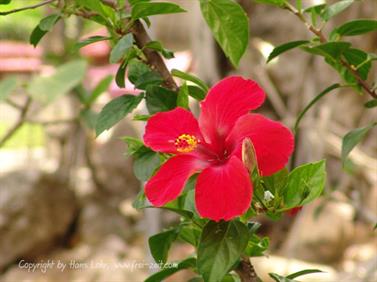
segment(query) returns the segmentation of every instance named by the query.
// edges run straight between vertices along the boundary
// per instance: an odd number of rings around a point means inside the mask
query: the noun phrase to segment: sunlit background
[[[30,34],[41,18],[52,12],[45,7],[0,18],[0,82],[6,79],[16,81],[1,87],[12,87],[11,96],[4,98],[0,90],[0,281],[9,282],[26,281],[142,281],[153,271],[147,264],[153,261],[148,253],[147,237],[177,222],[179,218],[169,213],[153,210],[137,211],[131,205],[142,185],[133,174],[132,160],[125,155],[127,148],[121,137],[126,136],[141,137],[144,122],[131,122],[131,118],[126,118],[115,127],[96,138],[91,126],[92,116],[109,100],[124,93],[139,94],[130,83],[126,81],[126,89],[118,89],[114,80],[96,104],[94,112],[83,111],[75,95],[81,91],[91,92],[109,75],[114,76],[118,66],[108,64],[110,47],[105,41],[90,45],[78,51],[73,49],[75,41],[94,35],[106,35],[106,31],[94,23],[85,22],[73,16],[58,23],[36,49],[27,42]],[[350,130],[373,121],[377,112],[363,108],[368,97],[357,94],[351,89],[340,89],[327,96],[309,111],[302,122],[296,150],[295,165],[322,159],[327,159],[328,179],[324,196],[295,215],[287,215],[275,222],[265,217],[256,218],[262,225],[260,236],[270,236],[269,256],[252,259],[257,273],[268,282],[268,272],[286,274],[308,268],[321,269],[327,273],[305,276],[301,281],[363,281],[368,282],[377,281],[377,246],[376,233],[373,228],[377,221],[377,131],[371,131],[351,154],[344,168],[340,160],[341,138]],[[161,40],[165,47],[175,52],[175,58],[167,61],[168,67],[194,73],[211,85],[226,75],[237,73],[255,80],[265,89],[268,99],[260,111],[292,128],[298,115],[312,98],[340,78],[324,61],[297,50],[289,52],[267,64],[266,60],[273,47],[288,41],[311,38],[304,25],[289,13],[270,6],[251,4],[252,1],[241,0],[250,18],[251,41],[238,70],[233,69],[213,39],[201,16],[196,0],[175,0],[188,10],[185,14],[154,17],[149,31],[152,38]],[[335,18],[326,29],[352,18],[377,18],[377,4],[376,0],[364,0]],[[354,45],[370,52],[377,52],[377,33],[354,38]],[[67,266],[64,272],[57,268],[27,271],[25,262],[64,262]],[[194,251],[188,244],[174,243],[169,261],[180,260]],[[68,70],[59,78],[60,88],[51,87],[46,81],[68,63]],[[184,270],[166,281],[188,281],[194,274]],[[6,10],[33,4],[38,1],[21,0],[0,8]],[[29,96],[31,100],[24,123],[20,124],[20,109],[28,102]],[[79,81],[67,94],[65,89],[73,78]],[[15,126],[19,130],[8,139],[7,135]],[[324,1],[304,1],[305,6]],[[144,106],[138,106],[137,113],[145,113]],[[374,69],[370,75],[377,82],[377,74]],[[192,100],[192,109],[199,110]]]

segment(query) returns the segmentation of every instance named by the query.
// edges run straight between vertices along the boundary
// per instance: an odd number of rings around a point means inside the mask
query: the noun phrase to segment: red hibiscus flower
[[[229,220],[244,213],[250,205],[253,189],[248,172],[241,160],[242,143],[245,138],[250,138],[254,146],[259,172],[264,176],[271,175],[284,167],[292,153],[294,145],[293,136],[288,128],[259,114],[248,113],[258,107],[265,101],[265,95],[262,89],[253,81],[234,76],[226,78],[211,88],[205,100],[201,102],[201,112],[198,121],[190,111],[180,108],[155,114],[147,123],[144,138],[145,144],[155,151],[176,154],[164,163],[156,174],[146,183],[145,193],[150,202],[155,206],[162,206],[178,197],[182,191],[186,182],[191,175],[200,172],[195,189],[195,196],[196,208],[201,216],[217,221],[222,220]]]

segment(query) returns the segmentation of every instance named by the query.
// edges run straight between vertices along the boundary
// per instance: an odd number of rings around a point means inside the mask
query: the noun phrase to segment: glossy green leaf
[[[245,254],[251,257],[254,257],[263,256],[265,252],[269,247],[269,239],[270,238],[266,237],[261,238],[255,234],[252,234],[249,239],[245,250]]]
[[[160,282],[177,272],[184,269],[194,268],[196,263],[196,259],[194,258],[189,258],[177,263],[176,262],[176,267],[173,267],[165,268],[158,272],[152,275],[144,281],[147,282]]]
[[[367,108],[372,108],[377,107],[377,99],[372,99],[374,100],[371,100],[365,103],[364,106]]]
[[[358,72],[360,76],[363,80],[367,80],[369,72],[372,66],[372,63],[368,54],[360,49],[351,48],[346,50],[343,54],[344,57],[349,64]],[[350,77],[345,81],[350,81],[351,78],[355,77],[348,72],[350,71],[347,71],[347,75]]]
[[[149,180],[149,179],[160,165],[161,163],[159,154],[150,150],[150,151],[144,153],[135,160],[133,166],[133,170],[135,175],[139,180],[144,182],[145,181]]]
[[[162,42],[156,41],[151,41],[147,43],[144,48],[147,48],[155,50],[159,52],[167,59],[169,59],[174,58],[174,54],[173,52],[169,50],[164,48],[161,43]]]
[[[113,64],[117,63],[119,61],[125,56],[127,51],[133,46],[133,35],[130,33],[128,33],[120,39],[112,49],[110,55],[109,62]]]
[[[245,52],[248,45],[249,37],[249,27],[248,18],[242,7],[234,1],[230,0],[200,0],[200,5],[202,13],[215,38],[223,50],[225,54],[230,60],[234,66],[238,66],[240,59]]]
[[[152,87],[148,87],[146,94],[146,102],[147,108],[150,114],[154,114],[158,112],[167,111],[171,110],[175,108],[177,104],[177,97],[176,93],[165,88],[158,86],[154,86]]]
[[[317,198],[321,195],[325,185],[326,179],[326,174],[325,159],[315,163],[309,163],[295,168],[289,175],[287,185],[284,190],[284,196],[285,210],[295,207],[304,205],[312,201]]]
[[[294,273],[287,276],[285,276],[289,279],[294,279],[301,276],[315,273],[323,273],[323,271],[316,269],[304,269],[306,270],[299,271]]]
[[[145,90],[147,87],[155,85],[160,85],[163,80],[160,74],[150,69],[150,67],[143,63],[138,60],[134,59],[135,60],[131,60],[128,66],[128,79],[134,84],[136,88]]]
[[[149,247],[152,255],[154,259],[157,263],[166,263],[168,257],[168,253],[171,246],[173,242],[177,239],[178,233],[176,229],[172,229],[167,231],[156,234],[152,236],[148,239]]]
[[[92,92],[91,96],[87,98],[86,105],[88,105],[89,106],[94,103],[101,94],[108,90],[108,89],[110,85],[113,80],[113,76],[111,75],[109,75],[105,77],[100,81]]]
[[[335,29],[330,33],[333,34],[329,37],[333,37],[335,34],[339,36],[354,36],[363,34],[377,30],[377,20],[367,19],[357,19],[348,22]]]
[[[12,76],[1,80],[0,83],[0,102],[6,100],[9,96],[15,89],[17,86],[17,82],[18,82],[17,78]]]
[[[104,5],[102,4],[100,0],[76,0],[76,3],[88,9],[98,13],[105,21],[108,18],[114,19],[114,13],[112,9],[110,9]]]
[[[98,36],[91,36],[93,37],[89,37],[81,41],[76,43],[72,49],[72,52],[75,52],[84,47],[93,43],[99,42],[102,41],[110,40],[111,38],[112,37]]]
[[[267,61],[267,63],[271,61],[273,59],[281,54],[290,50],[298,47],[309,43],[309,41],[305,40],[301,40],[297,41],[294,41],[283,44],[274,48],[273,50],[269,55]]]
[[[347,42],[328,42],[326,43],[320,44],[316,46],[312,47],[302,47],[303,49],[304,50],[310,53],[323,56],[327,58],[330,58],[334,60],[338,59],[346,50],[350,48],[351,44]]]
[[[177,103],[176,103],[178,107],[183,107],[181,108],[189,109],[189,96],[188,87],[186,83],[184,83],[180,88],[177,97]]]
[[[207,85],[201,80],[195,76],[191,74],[175,69],[174,68],[171,72],[172,75],[181,79],[192,82],[197,85],[206,93],[209,89]]]
[[[284,168],[270,176],[264,177],[263,178],[263,182],[268,189],[273,195],[280,194],[281,194],[283,189],[286,185],[288,178],[288,169]]]
[[[342,142],[341,158],[343,163],[347,160],[346,159],[355,146],[361,141],[364,137],[373,127],[377,125],[377,123],[373,123],[365,127],[355,129],[346,134],[343,139]]]
[[[99,135],[104,131],[109,129],[131,112],[136,108],[143,98],[143,95],[137,95],[139,96],[131,95],[124,95],[114,99],[104,106],[99,115],[96,126],[96,132],[97,136]]]
[[[327,21],[349,7],[354,1],[355,0],[343,0],[335,3],[326,7],[322,12],[321,14],[321,18],[325,21]]]
[[[183,240],[188,243],[196,247],[198,246],[199,241],[201,233],[201,232],[197,227],[193,226],[184,226],[180,228],[179,233],[179,239]]]
[[[285,5],[286,0],[255,0],[255,2],[263,4],[268,4],[277,6],[282,7],[286,6]]]
[[[198,249],[197,265],[199,273],[203,276],[204,280],[214,282],[221,281],[231,268],[236,262],[247,245],[248,239],[248,229],[244,224],[238,221],[233,221],[227,222],[223,221],[217,222],[209,221],[203,229]]]
[[[126,69],[127,65],[123,63],[122,65],[121,63],[118,69],[115,78],[116,83],[119,88],[125,88],[125,81]]]
[[[202,88],[192,85],[188,85],[188,91],[190,96],[195,99],[199,101],[201,101],[206,97],[206,93]]]
[[[179,13],[186,12],[185,10],[178,5],[173,3],[163,2],[146,2],[142,1],[144,2],[139,2],[133,5],[131,13],[132,18],[135,19],[144,18],[155,15],[164,14]]]
[[[139,139],[133,137],[127,136],[125,136],[121,138],[127,145],[127,155],[130,156],[135,156],[136,158],[140,157],[143,153],[148,152],[151,150],[145,146],[143,142]]]
[[[59,14],[52,14],[42,19],[36,27],[35,27],[30,36],[29,41],[34,47],[36,47],[45,34],[51,30],[61,17]]]
[[[49,76],[38,76],[32,79],[30,83],[27,88],[27,90],[32,96],[36,100],[44,104],[52,102],[62,95],[66,94],[81,82],[85,76],[87,65],[85,61],[80,60],[67,63],[61,66],[56,69],[55,73]]]
[[[296,280],[289,279],[285,277],[275,273],[269,273],[269,276],[276,282],[299,282]]]

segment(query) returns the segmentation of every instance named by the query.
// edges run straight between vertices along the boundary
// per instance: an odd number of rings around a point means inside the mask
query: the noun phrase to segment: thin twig
[[[51,3],[56,1],[58,0],[46,0],[48,1],[41,2],[37,4],[29,6],[27,6],[20,8],[7,11],[3,12],[0,12],[0,16],[4,16],[10,14],[19,12],[27,10],[33,9],[50,4]]]
[[[25,122],[26,120],[26,116],[29,108],[31,104],[31,97],[28,97],[26,102],[22,109],[18,120],[17,121],[7,132],[0,140],[0,148],[12,137]]]
[[[116,10],[117,8],[117,6],[115,2],[111,0],[101,0],[101,2],[105,5],[110,7]]]
[[[287,3],[286,2],[285,7],[285,8],[298,17],[305,25],[308,29],[310,31],[318,37],[321,43],[325,43],[329,41],[327,39],[326,37],[322,32],[320,29],[318,29],[308,22],[304,15],[293,6],[291,4]],[[360,74],[345,60],[341,57],[340,62],[351,74],[356,80],[361,87],[365,90],[365,92],[372,96],[373,98],[377,98],[377,93],[365,80],[361,78]]]

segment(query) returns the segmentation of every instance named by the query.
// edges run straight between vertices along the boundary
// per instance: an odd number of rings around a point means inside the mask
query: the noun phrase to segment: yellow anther
[[[176,138],[176,139],[174,143],[176,147],[178,152],[187,153],[193,151],[196,147],[198,143],[198,141],[196,137],[192,135],[187,134],[183,134]]]

